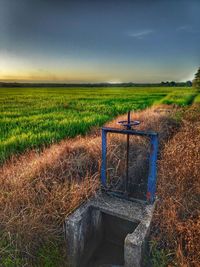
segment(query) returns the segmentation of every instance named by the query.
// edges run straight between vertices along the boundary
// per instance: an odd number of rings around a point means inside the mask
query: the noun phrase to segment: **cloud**
[[[176,31],[181,32],[195,33],[199,33],[200,31],[194,28],[190,25],[183,25],[178,27],[177,26]]]
[[[136,39],[141,39],[155,32],[152,30],[142,30],[140,31],[134,32],[130,32],[128,35],[131,37],[138,38]]]
[[[191,30],[191,26],[187,25],[183,25],[178,27],[175,29],[178,31],[190,31]]]

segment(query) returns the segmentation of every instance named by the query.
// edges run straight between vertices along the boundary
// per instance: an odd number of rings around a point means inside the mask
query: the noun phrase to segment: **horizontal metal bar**
[[[153,132],[133,130],[119,129],[113,128],[103,127],[102,130],[106,132],[121,134],[137,135],[144,136],[157,136],[158,134],[159,133]]]

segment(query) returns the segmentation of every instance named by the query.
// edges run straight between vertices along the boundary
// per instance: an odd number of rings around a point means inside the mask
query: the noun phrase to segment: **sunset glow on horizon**
[[[169,80],[184,81],[192,78],[200,62],[199,44],[200,40],[200,2],[195,0],[189,1],[156,1],[152,2],[146,1],[69,1],[19,0],[14,2],[10,0],[0,0],[0,81],[39,82],[64,82],[68,83],[107,82],[113,83],[122,82],[157,82]]]

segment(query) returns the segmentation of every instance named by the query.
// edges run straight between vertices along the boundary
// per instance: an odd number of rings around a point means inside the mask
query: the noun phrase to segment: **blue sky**
[[[184,81],[193,78],[194,73],[200,65],[200,0],[148,0],[144,1],[112,0],[101,1],[91,0],[82,1],[52,0],[0,0],[0,80],[10,81],[25,81],[76,82],[156,82],[169,80]]]

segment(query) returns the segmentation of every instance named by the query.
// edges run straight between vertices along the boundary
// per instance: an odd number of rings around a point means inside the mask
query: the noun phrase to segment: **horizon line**
[[[127,82],[90,82],[65,82],[41,81],[19,81],[13,80],[9,81],[1,80],[0,78],[0,84],[36,84],[34,85],[41,84],[49,84],[55,85],[53,84],[64,85],[75,85],[88,84],[92,85],[105,84],[115,85],[126,84],[140,84],[138,85],[147,84],[155,84],[170,83],[174,82],[178,84],[181,83],[193,82],[191,81],[193,80],[178,81],[170,80],[154,82],[131,82],[133,81]]]

